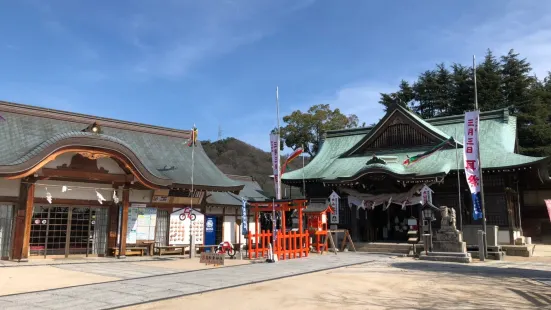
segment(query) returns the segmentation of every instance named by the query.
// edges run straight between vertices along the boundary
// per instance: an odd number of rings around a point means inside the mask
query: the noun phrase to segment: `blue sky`
[[[327,103],[347,113],[356,113],[362,122],[373,123],[383,115],[378,103],[379,93],[393,91],[401,79],[412,80],[421,72],[440,62],[469,64],[473,53],[482,56],[488,47],[501,54],[513,47],[531,61],[537,74],[542,76],[551,66],[551,1],[505,0],[463,1],[409,0],[344,0],[340,1],[322,0],[156,0],[83,1],[79,0],[0,0],[0,100],[4,100],[163,126],[185,129],[198,125],[200,139],[217,140],[219,125],[224,137],[233,136],[265,150],[269,149],[269,130],[275,126],[275,87],[279,85],[282,116],[296,109],[304,110],[316,103]]]

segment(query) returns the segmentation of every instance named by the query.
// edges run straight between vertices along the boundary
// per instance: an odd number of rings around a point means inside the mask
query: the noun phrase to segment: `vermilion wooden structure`
[[[280,259],[284,260],[299,257],[307,257],[309,250],[309,242],[308,233],[303,231],[303,210],[305,209],[308,200],[304,199],[294,199],[288,200],[262,201],[264,202],[252,201],[248,202],[250,206],[250,213],[254,214],[255,222],[255,233],[249,231],[248,236],[248,253],[249,259],[266,257],[268,253],[268,246],[272,239],[272,232],[267,230],[259,231],[259,213],[272,213],[274,210],[281,213],[281,230],[277,231],[275,246],[273,250],[274,254]],[[285,212],[295,210],[298,214],[299,227],[298,231],[288,231],[285,222]],[[253,242],[256,244],[253,250]]]
[[[307,207],[305,211],[307,221],[307,225],[309,234],[313,241],[312,244],[315,248],[318,253],[326,249],[326,241],[328,230],[328,214],[333,213],[333,209],[326,203],[310,203]]]

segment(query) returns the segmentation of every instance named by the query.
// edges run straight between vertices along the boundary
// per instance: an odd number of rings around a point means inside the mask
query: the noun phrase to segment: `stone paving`
[[[176,273],[180,273],[183,271],[179,269],[171,269],[162,267],[144,266],[129,262],[124,264],[89,263],[87,264],[67,264],[53,265],[52,267],[66,270],[89,273],[105,276],[115,276],[122,279],[128,279]]]
[[[0,260],[0,268],[5,267],[37,266],[69,265],[82,264],[89,264],[93,263],[102,264],[106,263],[110,264],[119,263],[138,262],[161,261],[168,261],[182,259],[186,258],[178,254],[178,256],[165,256],[161,257],[155,256],[127,257],[124,259],[120,259],[109,257],[101,257],[79,258],[46,259],[33,259],[28,262],[18,262],[14,261]]]
[[[339,255],[329,254],[321,256],[311,256],[307,258],[282,261],[275,264],[261,263],[193,271],[176,272],[172,270],[164,269],[165,274],[156,274],[157,270],[145,278],[138,278],[35,292],[0,296],[0,309],[66,309],[76,307],[80,310],[89,309],[110,309],[182,296],[261,282],[303,274],[381,260],[390,260],[388,256],[362,253],[340,253]],[[116,273],[118,268],[129,277],[135,276],[127,267],[133,264],[100,264],[104,267],[91,264],[82,265],[82,271],[87,272],[93,271],[98,272],[102,268],[112,268],[111,271]],[[58,267],[67,267],[65,264]]]

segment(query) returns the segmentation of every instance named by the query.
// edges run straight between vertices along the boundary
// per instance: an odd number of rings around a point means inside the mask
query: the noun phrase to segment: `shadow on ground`
[[[489,266],[465,264],[456,264],[438,263],[414,261],[415,262],[400,262],[392,263],[389,265],[395,268],[428,272],[449,273],[455,273],[465,275],[471,275],[495,277],[517,277],[535,279],[551,279],[551,271],[520,268],[512,268],[510,267],[506,268],[494,266]]]

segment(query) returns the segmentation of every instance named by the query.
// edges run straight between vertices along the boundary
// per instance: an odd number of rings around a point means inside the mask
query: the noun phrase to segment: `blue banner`
[[[473,218],[474,220],[478,220],[483,218],[481,208],[481,197],[480,192],[476,193],[471,194],[473,205]]]
[[[246,210],[247,204],[247,200],[244,198],[242,198],[242,225],[241,223],[242,229],[242,235],[246,235],[248,232],[248,225],[247,208]]]
[[[206,217],[205,226],[205,245],[216,245],[216,217],[212,216],[208,216]]]

